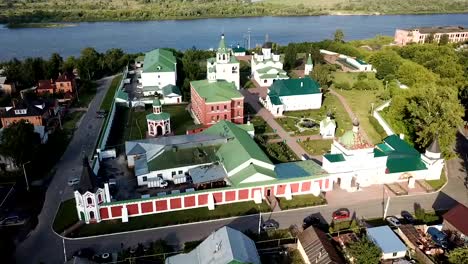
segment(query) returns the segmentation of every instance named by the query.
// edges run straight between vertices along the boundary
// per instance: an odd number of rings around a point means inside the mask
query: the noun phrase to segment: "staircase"
[[[393,193],[398,196],[405,195],[409,194],[408,193],[408,190],[407,190],[399,184],[397,183],[392,183],[390,184],[385,184],[385,188],[386,187]]]
[[[270,207],[272,211],[273,212],[277,212],[281,211],[281,209],[278,200],[275,196],[266,196],[266,201],[267,203]]]

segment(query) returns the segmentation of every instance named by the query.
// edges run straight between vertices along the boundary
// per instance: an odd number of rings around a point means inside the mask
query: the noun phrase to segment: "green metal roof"
[[[355,143],[355,134],[352,130],[348,130],[339,138],[339,142],[345,146],[349,147],[354,145]]]
[[[165,149],[163,153],[157,156],[152,160],[148,162],[148,167],[149,171],[153,171],[174,168],[183,167],[181,166],[199,165],[207,163],[211,163],[217,161],[216,151],[218,150],[219,146],[202,146],[204,147],[188,148],[183,148],[179,149],[175,147],[171,149],[172,148]]]
[[[161,88],[158,86],[144,86],[143,89],[143,91],[159,91]]]
[[[282,163],[275,165],[275,170],[278,179],[299,179],[302,177],[310,177],[319,178],[328,175],[326,171],[322,169],[322,167],[312,160],[306,160],[302,161],[298,161],[294,162]]]
[[[245,130],[230,122],[223,120],[202,132],[202,133],[214,135],[221,135],[229,138],[227,143],[222,145],[217,152],[220,161],[224,164],[225,168],[228,173],[250,159],[258,160],[269,164],[273,164],[262,150]]]
[[[419,157],[393,158],[391,155],[387,160],[387,164],[388,172],[391,173],[395,173],[413,171],[423,170],[428,169]]]
[[[170,119],[170,114],[165,112],[161,112],[160,114],[156,114],[152,113],[147,115],[146,118],[148,120],[157,121],[166,120]]]
[[[278,96],[274,95],[270,95],[272,96],[269,96],[270,100],[273,105],[281,105],[283,104]]]
[[[391,135],[384,139],[383,141],[390,146],[393,150],[397,152],[402,153],[413,155],[420,155],[420,153],[405,141],[401,139],[400,138],[399,136],[395,135]]]
[[[328,161],[333,162],[340,162],[345,161],[344,156],[341,154],[325,154],[324,156]]]
[[[176,59],[172,52],[168,50],[164,49],[155,49],[155,50],[148,52],[145,56],[143,68],[143,72],[176,72]]]
[[[264,168],[260,166],[254,164],[250,164],[250,165],[233,175],[229,177],[229,179],[233,185],[237,186],[237,185],[241,184],[241,182],[256,174],[257,173],[261,174],[274,178],[276,177],[276,173],[272,170]]]
[[[386,153],[382,151],[377,148],[374,148],[373,154],[374,152],[374,157],[383,157],[388,155],[384,154]]]
[[[239,62],[235,56],[230,56],[230,63],[239,63]]]
[[[164,96],[166,96],[173,93],[176,94],[181,95],[181,91],[180,91],[179,87],[178,87],[174,85],[168,84],[170,85],[167,85],[162,88],[162,92]]]
[[[248,132],[253,131],[254,131],[254,126],[251,122],[250,124],[238,124],[237,126],[243,129]]]
[[[267,67],[257,70],[258,73],[266,73],[270,71],[271,70],[275,70],[280,74],[286,74],[286,72],[282,69],[269,66],[270,67]]]
[[[220,53],[228,53],[228,48],[227,50],[224,38],[224,34],[222,34],[221,38],[219,43],[217,52]]]
[[[314,80],[309,77],[305,77],[307,78],[293,79],[281,80],[277,80],[270,86],[269,90],[269,95],[286,96],[304,95],[309,94],[315,94],[320,93],[320,85]]]
[[[242,47],[235,47],[234,49],[233,47],[233,52],[237,53],[246,52],[246,49]]]
[[[228,82],[224,80],[218,80],[214,82],[210,82],[207,80],[200,80],[198,81],[194,81],[190,82],[191,86],[193,87],[200,97],[204,98],[207,103],[216,102],[222,102],[229,101],[234,98],[243,98],[243,96],[236,88],[235,84],[231,82]]]
[[[127,94],[124,90],[123,92],[123,89],[119,89],[117,93],[117,98],[118,98],[122,100],[128,101],[128,92]]]
[[[272,79],[278,77],[278,75],[276,74],[261,74],[259,77],[263,79]],[[288,78],[286,74],[279,74],[279,78]]]
[[[312,58],[311,59],[311,54],[309,54],[307,60],[306,64],[309,65],[313,65]]]
[[[157,99],[154,99],[152,105],[155,106],[161,106],[161,102],[160,102],[159,98],[155,98]]]
[[[381,151],[387,156],[387,168],[389,173],[396,173],[401,172],[423,170],[427,168],[421,159],[421,154],[415,149],[406,142],[396,135],[391,135],[384,139],[384,143],[377,145],[377,148]]]

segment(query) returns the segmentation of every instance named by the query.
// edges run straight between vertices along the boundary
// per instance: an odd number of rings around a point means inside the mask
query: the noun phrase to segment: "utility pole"
[[[28,193],[29,191],[29,184],[25,168],[25,165],[31,162],[32,161],[28,161],[28,162],[22,164],[24,165],[22,165],[25,178],[26,186]]]
[[[248,28],[248,50],[252,49],[251,48],[251,30],[252,29]]]
[[[261,212],[259,209],[259,217],[258,228],[258,232],[259,236],[261,232],[261,218],[262,220],[261,216]]]

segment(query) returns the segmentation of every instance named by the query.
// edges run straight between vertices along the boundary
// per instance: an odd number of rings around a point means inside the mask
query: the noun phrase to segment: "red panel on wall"
[[[159,200],[161,201],[156,201],[156,211],[164,211],[168,209],[167,206],[167,200]]]
[[[314,181],[317,182],[320,187],[321,191],[323,187],[322,186],[322,180],[318,180]]]
[[[247,189],[243,189],[245,190],[239,190],[238,193],[238,200],[248,199],[249,197],[248,192],[249,194],[249,190]]]
[[[153,202],[145,202],[147,203],[142,203],[141,206],[142,213],[149,213],[153,212]]]
[[[191,207],[195,206],[195,196],[187,196],[189,197],[184,197],[184,207]]]
[[[291,192],[293,193],[297,193],[299,189],[299,183],[292,183],[291,186]]]
[[[103,207],[105,208],[100,208],[100,216],[102,220],[107,219],[109,218],[108,209],[107,207]]]
[[[301,190],[302,192],[306,192],[310,191],[311,187],[311,182],[309,181],[307,182],[303,182],[302,185]]]
[[[236,191],[228,191],[226,192],[225,193],[225,200],[228,201],[234,201],[236,198]]]
[[[324,185],[325,185],[324,189],[328,189],[329,187],[329,179],[325,179],[324,182],[325,182]]]
[[[131,204],[126,206],[128,211],[128,215],[135,215],[139,214],[138,205],[139,204]]]
[[[207,204],[208,194],[200,194],[202,195],[198,195],[198,205],[205,205]]]
[[[251,198],[253,199],[254,198],[254,194],[256,190],[261,190],[261,188],[253,188],[251,191]]]
[[[181,202],[181,198],[174,198],[176,199],[171,199],[170,202],[170,208],[173,209],[178,209],[182,207]]]
[[[276,195],[284,195],[285,191],[285,189],[286,185],[277,185],[276,188]]]
[[[223,194],[220,192],[216,193],[213,193],[213,195],[215,203],[218,203],[223,202],[222,197]]]
[[[112,218],[113,217],[120,217],[122,212],[122,206],[115,206],[111,207]]]

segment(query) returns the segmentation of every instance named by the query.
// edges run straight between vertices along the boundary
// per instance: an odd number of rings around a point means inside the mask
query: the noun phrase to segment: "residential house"
[[[241,232],[230,227],[225,226],[217,230],[207,237],[203,242],[190,252],[178,254],[167,258],[164,264],[235,264],[260,264],[260,258],[255,245],[255,242]]]
[[[14,83],[7,79],[7,77],[3,76],[0,75],[0,92],[10,95],[16,91],[16,88]]]
[[[54,81],[51,79],[49,80],[40,80],[38,81],[38,85],[36,89],[36,93],[41,96],[46,95],[52,95],[55,93],[55,89],[56,89]]]
[[[381,226],[379,227],[367,228],[367,237],[381,249],[382,253],[382,259],[384,260],[397,259],[404,258],[406,254],[407,248],[406,246],[400,239],[392,230],[389,226]]]
[[[64,74],[59,74],[59,75],[55,81],[55,83],[56,93],[71,94],[75,93],[77,89],[75,77],[73,74],[67,73],[62,73]]]
[[[427,43],[431,41],[435,43],[439,43],[443,35],[447,35],[449,43],[463,42],[468,40],[468,28],[460,26],[443,26],[439,27],[424,27],[405,29],[396,29],[395,33],[394,42],[395,44],[403,46],[412,43]]]
[[[315,263],[320,264],[344,264],[345,262],[331,242],[328,237],[326,233],[315,227],[311,226],[300,233],[297,237],[297,248],[303,259],[306,264],[311,264]]]
[[[304,78],[280,80],[276,80],[268,89],[268,94],[265,100],[261,100],[266,109],[270,111],[275,117],[282,116],[284,111],[293,111],[315,109],[320,109],[322,102],[322,95],[319,84],[314,80],[309,77]]]
[[[443,215],[443,230],[448,232],[446,233],[451,233],[450,239],[453,241],[461,241],[467,244],[468,242],[468,208],[462,204],[458,204],[453,208]]]

